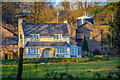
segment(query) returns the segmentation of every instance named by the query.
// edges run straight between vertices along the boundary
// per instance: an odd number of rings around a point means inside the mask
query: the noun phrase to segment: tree
[[[109,31],[111,32],[112,43],[112,47],[117,49],[117,51],[118,49],[117,54],[120,54],[119,51],[120,53],[120,3],[119,1],[118,8],[118,9],[113,21],[114,22],[110,22],[110,27]]]
[[[85,51],[89,52],[88,44],[86,39],[84,35],[84,39],[82,45],[82,51],[84,51],[87,52]]]
[[[67,20],[65,19],[69,20],[70,15],[71,17],[70,12],[70,3],[68,2],[62,2],[61,5],[64,9],[60,11],[60,21]],[[68,22],[69,22],[69,21],[68,20]]]
[[[47,2],[49,3],[45,2],[30,2],[28,3],[21,3],[20,5],[20,9],[19,10],[21,14],[18,16],[21,16],[26,23],[44,23],[49,22],[54,19],[55,19],[56,12],[53,7],[52,5],[54,4]]]
[[[65,10],[70,11],[70,3],[68,2],[62,2],[61,4],[64,9]]]
[[[17,20],[16,15],[16,9],[18,9],[19,8],[18,3],[14,2],[3,2],[2,5],[2,22],[6,23],[7,24],[13,24],[14,26],[18,25],[16,23]]]

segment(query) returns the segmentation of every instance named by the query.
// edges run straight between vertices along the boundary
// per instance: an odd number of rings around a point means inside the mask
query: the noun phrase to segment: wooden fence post
[[[18,59],[19,57],[18,66],[18,71],[17,76],[17,80],[22,80],[22,73],[23,61],[23,54],[24,48],[20,48],[19,51],[19,55]]]

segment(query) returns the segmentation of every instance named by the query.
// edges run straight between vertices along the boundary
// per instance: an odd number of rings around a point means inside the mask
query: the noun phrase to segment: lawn
[[[117,57],[109,57],[111,58],[107,61],[96,61],[84,62],[68,63],[56,63],[44,65],[45,64],[23,64],[23,73],[22,78],[46,78],[46,73],[49,73],[50,74],[49,78],[52,78],[51,74],[52,75],[56,75],[50,72],[57,72],[57,74],[64,73],[64,72],[69,74],[73,76],[73,77],[84,78],[106,78],[110,73],[111,75],[111,72],[118,72],[118,68],[116,67],[120,66],[118,64],[120,59]],[[5,78],[16,78],[17,72],[17,65],[16,65],[10,64],[12,65],[2,65],[2,77]],[[114,78],[118,78],[117,74],[112,73],[112,76]],[[58,77],[61,75],[57,75]]]

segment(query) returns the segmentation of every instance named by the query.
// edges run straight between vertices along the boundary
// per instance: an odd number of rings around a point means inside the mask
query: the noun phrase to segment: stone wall
[[[81,26],[77,29],[77,33],[75,34],[79,34],[87,32],[86,31],[90,33],[91,35],[91,37],[87,39],[86,37],[86,39],[88,43],[88,46],[91,52],[96,49],[100,50],[101,52],[101,29],[88,22],[87,23]],[[79,38],[78,40],[77,38],[78,46],[82,46],[82,42],[80,41],[83,41],[83,38]]]
[[[76,46],[77,46],[76,37],[76,30],[77,28],[68,24],[67,28],[68,28],[69,33],[70,37],[70,44]]]
[[[18,56],[15,54],[18,50],[18,45],[2,45],[2,59],[4,59],[5,55],[6,52],[9,56],[10,55],[9,57],[8,55],[8,59],[11,59],[11,56],[13,58]]]
[[[2,28],[2,56],[1,56],[3,60],[5,56],[5,53],[7,53],[8,56],[8,59],[11,59],[15,57],[15,53],[18,51],[18,45],[17,44],[11,44],[15,42],[12,42],[13,40],[11,40],[12,37],[17,37],[17,36],[14,36],[14,34],[12,32],[10,32],[8,28],[5,27],[5,28],[4,27],[1,27]],[[8,41],[6,42],[6,41]],[[12,42],[12,43],[11,42]],[[16,56],[17,57],[17,56]]]

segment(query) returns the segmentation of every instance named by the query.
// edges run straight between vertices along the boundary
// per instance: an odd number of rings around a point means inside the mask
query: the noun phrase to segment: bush
[[[108,56],[104,55],[94,55],[96,56],[91,56],[80,58],[29,58],[23,59],[23,64],[33,64],[45,62],[46,63],[65,63],[78,62],[83,62],[94,61],[103,60],[107,60],[110,58]],[[17,64],[18,63],[18,59],[9,59],[7,60],[3,60],[2,63],[5,64]]]
[[[111,58],[109,56],[105,55],[97,55],[93,56],[87,56],[89,57],[91,61],[97,61],[102,60],[103,62],[103,60],[107,61]]]
[[[96,48],[93,52],[93,55],[99,55],[100,53],[101,52],[97,49]]]
[[[77,62],[86,62],[91,60],[87,57],[83,57],[85,58],[32,58],[26,59],[28,58],[24,59],[23,60],[23,64],[33,64],[45,62],[46,63],[64,63]],[[3,64],[17,64],[18,63],[18,59],[11,59],[7,60],[3,60]]]

